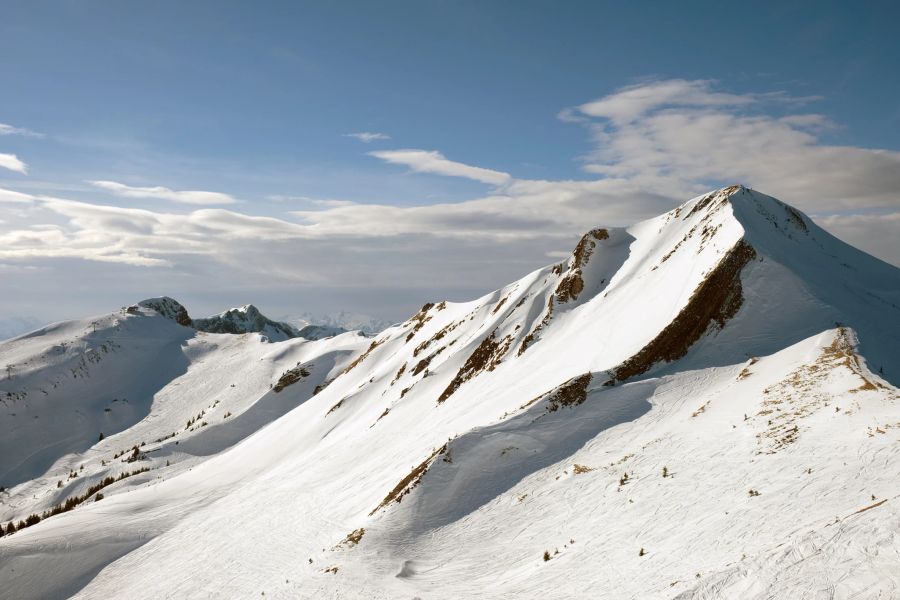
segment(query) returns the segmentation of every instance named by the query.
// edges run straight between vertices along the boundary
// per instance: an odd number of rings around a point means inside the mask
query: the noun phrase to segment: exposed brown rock
[[[513,338],[509,335],[500,340],[496,340],[496,330],[484,339],[468,358],[466,362],[437,400],[440,405],[448,398],[465,382],[484,371],[490,371],[494,370],[508,350]]]
[[[431,362],[435,357],[446,349],[446,347],[441,347],[427,357],[419,361],[416,365],[412,371],[412,375],[415,376],[417,375],[427,368]]]
[[[327,411],[326,416],[341,407],[346,397],[342,398]]]
[[[387,506],[392,502],[401,502],[403,497],[414,489],[421,480],[436,457],[443,454],[447,451],[447,443],[436,450],[427,458],[417,466],[392,489],[377,507],[370,512],[369,516],[373,515],[379,510]]]
[[[407,364],[408,363],[404,362],[399,369],[390,384],[391,386],[398,381],[405,371]]]
[[[577,299],[584,288],[584,284],[581,271],[580,269],[570,273],[559,282],[555,292],[557,300],[562,303]]]
[[[384,339],[380,340],[376,340],[371,343],[367,350],[353,361],[343,370],[342,374],[348,373],[366,359],[372,351],[373,351],[385,341]]]
[[[708,194],[699,200],[690,211],[686,214],[684,218],[686,219],[690,217],[694,214],[703,210],[709,206],[715,198],[717,191],[712,193]]]
[[[561,385],[549,394],[548,412],[554,412],[563,407],[579,405],[584,402],[587,396],[588,387],[592,379],[591,373],[585,373],[585,374],[571,379]]]
[[[417,314],[412,317],[408,322],[414,322],[414,326],[407,336],[405,341],[409,342],[424,325],[428,321],[432,318],[428,313],[429,310],[435,306],[434,303],[426,303]],[[445,303],[442,303],[445,307]]]
[[[315,396],[329,386],[334,380],[335,379],[329,379],[318,385],[314,388],[313,395]]]
[[[733,185],[706,195],[699,201],[694,206],[684,217],[686,219],[694,214],[707,208],[714,200],[718,199],[720,203],[712,210],[716,210],[728,203],[728,199],[743,187],[739,185]]]
[[[365,528],[361,527],[348,534],[345,538],[338,546],[354,546],[358,545],[362,538],[365,533]]]
[[[597,241],[608,239],[609,235],[607,229],[594,229],[583,236],[575,248],[568,273],[559,283],[555,292],[557,300],[562,303],[577,299],[584,287],[582,268],[587,264],[596,246]]]
[[[389,414],[390,410],[388,406],[383,412],[376,420],[376,423]],[[370,428],[374,426],[374,422],[373,424]]]
[[[526,350],[536,339],[536,337],[542,328],[549,324],[552,318],[554,309],[554,297],[550,296],[548,300],[548,306],[547,311],[541,322],[530,332],[523,338],[518,350],[517,355],[522,355]]]
[[[422,351],[432,344],[433,342],[438,341],[444,337],[450,332],[458,328],[465,320],[452,322],[450,323],[437,332],[430,338],[421,343],[414,349],[413,356],[417,356]]]
[[[724,327],[725,323],[736,314],[743,302],[743,297],[740,274],[742,270],[756,255],[754,248],[742,240],[736,243],[694,291],[687,304],[669,325],[642,349],[611,372],[613,380],[621,381],[645,372],[658,362],[670,362],[684,356],[688,350],[711,326]]]
[[[279,379],[273,387],[273,391],[277,393],[280,392],[287,387],[297,382],[310,375],[310,371],[305,366],[297,365],[297,366],[287,371],[281,375]]]
[[[573,253],[573,266],[577,268],[582,268],[586,264],[593,252],[596,245],[596,241],[604,240],[609,238],[609,234],[607,229],[599,228],[592,230],[583,236],[577,245]]]

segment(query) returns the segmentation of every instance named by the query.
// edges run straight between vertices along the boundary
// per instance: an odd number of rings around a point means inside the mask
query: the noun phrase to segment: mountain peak
[[[166,296],[147,299],[140,301],[137,306],[154,310],[162,316],[170,319],[181,325],[189,327],[192,325],[192,321],[185,307],[173,298]]]
[[[165,296],[143,300],[128,310],[135,313],[138,307],[150,309],[162,316],[184,326],[208,333],[225,333],[232,334],[261,333],[270,341],[280,341],[301,336],[300,332],[292,325],[270,319],[264,315],[252,304],[247,304],[237,308],[233,308],[207,318],[192,319],[183,305],[171,297]]]
[[[233,308],[213,316],[202,319],[195,319],[193,323],[195,328],[201,331],[212,333],[224,333],[239,334],[255,332],[263,334],[271,341],[279,341],[300,336],[300,332],[289,324],[272,320],[265,316],[253,304],[247,304],[237,308]]]
[[[692,199],[673,210],[674,216],[686,220],[695,215],[704,220],[727,205],[731,205],[733,216],[745,226],[761,218],[777,229],[782,229],[782,233],[797,232],[808,233],[811,220],[799,210],[780,200],[739,184],[735,184],[712,191]]]

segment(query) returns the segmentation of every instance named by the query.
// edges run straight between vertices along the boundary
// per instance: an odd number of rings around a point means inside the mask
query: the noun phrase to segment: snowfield
[[[205,333],[176,301],[158,298],[109,315],[49,327],[0,344],[0,486],[0,522],[23,527],[0,538],[0,598],[652,598],[863,599],[900,597],[900,316],[900,271],[842,243],[787,204],[736,185],[692,199],[673,211],[625,229],[592,229],[569,257],[469,303],[428,303],[413,317],[369,339],[354,332],[308,340],[245,307],[217,316],[216,332],[250,322],[253,333]]]

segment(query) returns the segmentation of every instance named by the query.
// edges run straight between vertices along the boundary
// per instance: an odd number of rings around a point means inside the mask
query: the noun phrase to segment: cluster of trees
[[[69,497],[62,503],[56,505],[40,514],[34,513],[16,523],[12,520],[4,527],[0,522],[0,536],[12,534],[16,531],[32,526],[49,517],[72,510],[96,494],[95,501],[102,500],[104,495],[97,493],[102,489],[116,482],[141,473],[151,470],[145,467],[134,471],[124,472],[117,477],[108,476],[96,484],[89,487],[85,494]]]

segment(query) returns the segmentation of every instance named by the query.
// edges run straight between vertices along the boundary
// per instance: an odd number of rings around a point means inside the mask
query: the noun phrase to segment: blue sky
[[[1,136],[0,155],[13,156],[0,171],[0,188],[32,196],[120,208],[126,211],[90,221],[91,207],[17,200],[0,220],[5,292],[0,307],[9,316],[46,320],[105,310],[152,294],[171,293],[201,314],[252,301],[275,314],[343,308],[397,318],[429,299],[482,293],[547,262],[599,219],[622,225],[684,200],[700,189],[738,178],[805,210],[841,237],[894,263],[900,262],[896,151],[900,150],[900,44],[896,30],[900,9],[892,2],[687,2],[677,3],[563,2],[58,2],[2,3],[0,25]],[[572,181],[584,183],[576,213],[553,228],[537,227],[525,218],[481,227],[490,198],[528,198],[550,214]],[[757,153],[750,156],[715,149],[718,126],[746,133]],[[809,177],[811,168],[850,164],[844,180],[793,182],[784,164]],[[202,236],[228,238],[228,223],[269,216],[229,247],[234,257]],[[72,294],[65,306],[46,301],[51,281],[64,282]],[[654,139],[664,157],[630,154],[636,139]],[[649,94],[654,99],[647,110],[622,113],[618,106]],[[787,149],[776,170],[764,160],[772,144]],[[277,249],[247,241],[266,236],[267,226],[277,233]],[[146,228],[167,248],[125,235]],[[419,211],[453,203],[453,219]],[[653,122],[664,111],[677,112],[689,123]],[[177,218],[200,210],[228,212],[194,214],[188,233]],[[698,138],[690,148],[667,143],[673,136]],[[376,132],[386,137],[365,142],[346,134]],[[290,230],[296,224],[319,225],[315,235]],[[579,109],[605,97],[612,102],[593,111]],[[208,191],[219,196],[178,196],[183,191]],[[173,216],[163,227],[155,213]],[[850,184],[865,179],[858,196]],[[725,136],[732,149],[743,139]],[[716,154],[713,164],[697,148]]]

